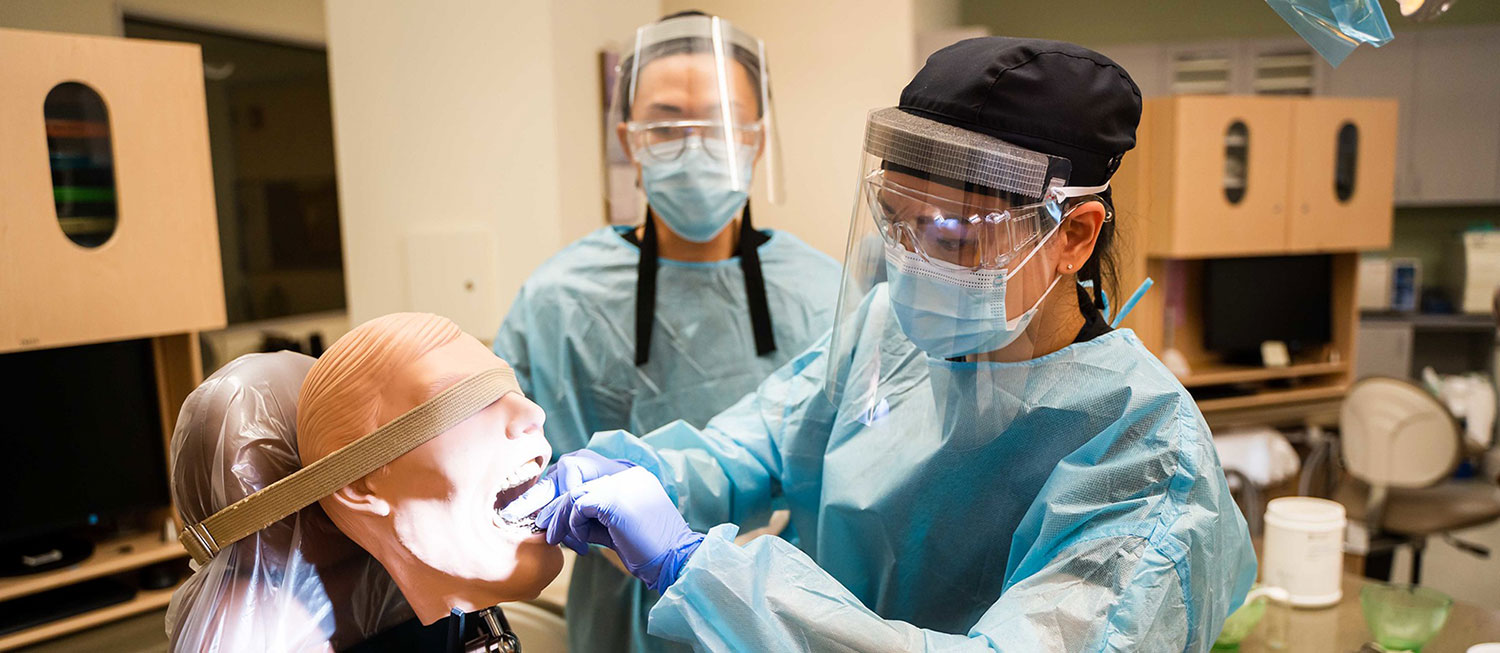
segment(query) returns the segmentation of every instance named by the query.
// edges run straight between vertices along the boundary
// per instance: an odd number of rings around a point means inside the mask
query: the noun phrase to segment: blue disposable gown
[[[836,262],[785,231],[776,231],[758,248],[777,351],[757,357],[739,258],[701,264],[660,259],[654,329],[649,362],[635,366],[635,310],[639,249],[622,237],[625,227],[599,229],[561,251],[537,269],[522,288],[494,341],[494,352],[513,366],[523,391],[546,411],[545,432],[556,456],[582,448],[596,430],[629,429],[640,434],[678,419],[700,426],[758,386],[760,382],[830,329],[841,271]],[[578,559],[570,584],[567,606],[572,651],[667,651],[687,648],[646,634],[647,615],[658,595],[597,555]]]
[[[849,327],[859,334],[847,361],[831,364],[827,338],[802,354],[702,430],[677,422],[640,439],[622,432],[596,434],[589,447],[607,456],[632,460],[656,472],[695,530],[713,529],[651,614],[650,633],[720,651],[1206,651],[1254,581],[1256,566],[1245,522],[1232,501],[1205,423],[1188,393],[1128,330],[1115,331],[1023,363],[958,363],[931,358],[913,348],[890,317],[885,288],[877,285]],[[747,525],[763,520],[777,497],[787,501],[801,550],[771,536],[737,547],[730,522]],[[830,369],[841,376],[834,400],[824,391]],[[878,405],[870,405],[869,379],[878,379]]]

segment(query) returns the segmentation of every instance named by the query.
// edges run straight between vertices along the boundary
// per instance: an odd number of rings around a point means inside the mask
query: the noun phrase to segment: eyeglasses
[[[636,157],[644,163],[666,162],[675,160],[681,156],[694,140],[711,157],[722,160],[727,160],[726,146],[731,144],[740,145],[756,145],[763,127],[759,122],[726,127],[723,122],[712,120],[673,120],[627,124],[627,138]]]
[[[911,188],[885,178],[881,170],[866,177],[863,185],[868,205],[883,239],[889,244],[913,251],[929,260],[972,269],[998,269],[1006,267],[1018,255],[1061,220],[1064,195],[1054,187],[1042,201],[1015,206],[1001,198],[969,195],[964,200],[940,196]]]

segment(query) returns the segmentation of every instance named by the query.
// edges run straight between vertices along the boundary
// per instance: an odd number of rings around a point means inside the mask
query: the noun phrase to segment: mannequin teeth
[[[541,465],[536,458],[525,463],[514,470],[503,479],[499,492],[504,492],[510,490],[535,479],[540,476],[542,469]]]
[[[540,479],[540,465],[534,461],[521,467],[515,475],[531,470],[535,472],[525,476],[517,483],[511,485],[508,481],[506,488],[496,493],[496,500],[494,504],[494,520],[497,525],[514,526],[527,520],[534,520],[535,512],[516,520],[507,520],[501,517],[502,512],[513,502],[518,499],[538,483]]]
[[[527,532],[527,534],[533,534],[545,532],[536,523],[535,514],[525,516],[515,521],[506,520],[500,516],[498,511],[493,521],[496,526],[501,528]]]

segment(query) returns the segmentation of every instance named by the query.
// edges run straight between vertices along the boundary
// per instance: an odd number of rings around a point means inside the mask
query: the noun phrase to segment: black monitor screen
[[[0,393],[0,454],[10,461],[0,473],[0,542],[21,539],[78,526],[86,526],[120,514],[169,505],[161,419],[150,340],[138,340],[0,355],[0,378],[7,389]]]
[[[1326,255],[1284,256],[1205,260],[1203,279],[1204,345],[1206,349],[1223,355],[1232,362],[1260,363],[1260,345],[1265,341],[1283,341],[1293,354],[1329,343],[1331,336],[1331,257]]]

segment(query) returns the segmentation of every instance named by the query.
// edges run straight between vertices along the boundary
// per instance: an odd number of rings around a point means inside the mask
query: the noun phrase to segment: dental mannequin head
[[[387,571],[340,532],[317,505],[311,505],[229,545],[196,571],[174,595],[165,621],[172,651],[242,650],[342,650],[413,616]],[[300,467],[294,430],[299,387],[315,360],[300,353],[281,352],[243,356],[222,367],[189,395],[183,405],[172,440],[172,494],[185,522],[196,523],[288,475]]]
[[[497,521],[497,510],[532,485],[552,453],[542,433],[543,412],[520,393],[511,393],[454,427],[319,502],[342,532],[375,557],[390,573],[422,623],[433,623],[455,607],[469,612],[502,602],[534,598],[561,570],[561,553],[528,530]],[[429,314],[403,313],[379,317],[355,328],[331,346],[306,377],[298,405],[298,445],[303,465],[310,464],[385,424],[470,375],[497,366],[499,361],[489,349],[445,318]]]

